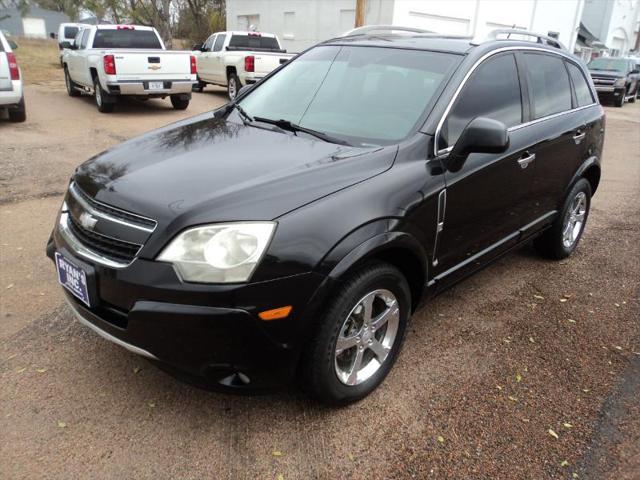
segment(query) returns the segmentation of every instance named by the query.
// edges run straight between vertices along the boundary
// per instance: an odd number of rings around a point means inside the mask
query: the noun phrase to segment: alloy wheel
[[[396,339],[400,320],[400,313],[398,301],[393,293],[385,289],[379,289],[368,293],[358,301],[344,321],[337,338],[334,355],[335,372],[340,382],[346,385],[352,386],[360,384],[372,377],[380,368],[388,357]]]
[[[587,198],[584,192],[580,191],[575,196],[565,216],[562,232],[562,239],[564,247],[568,249],[574,245],[580,235],[584,225],[587,207]]]

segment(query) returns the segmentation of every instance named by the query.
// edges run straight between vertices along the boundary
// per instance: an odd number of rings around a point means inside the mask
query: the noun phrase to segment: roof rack
[[[434,33],[434,32],[422,29],[410,27],[397,26],[389,25],[369,25],[356,28],[348,31],[341,36],[344,37],[359,35],[364,35],[372,33],[390,33],[395,31],[404,32],[424,34],[427,33]]]
[[[551,37],[547,35],[539,34],[519,29],[497,29],[490,32],[484,41],[499,40],[507,40],[512,35],[517,35],[526,37],[535,38],[535,43],[544,44],[563,50],[567,50],[565,46],[556,38]],[[506,39],[497,38],[501,35],[507,35]]]

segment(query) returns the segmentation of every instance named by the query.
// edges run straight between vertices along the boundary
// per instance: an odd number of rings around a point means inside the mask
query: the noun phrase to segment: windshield
[[[161,49],[162,47],[156,34],[151,30],[117,29],[98,29],[93,42],[93,48],[121,48],[144,49]]]
[[[380,145],[396,143],[408,136],[459,59],[456,55],[424,51],[391,48],[338,46],[321,46],[311,50],[296,59],[249,94],[239,103],[250,116],[277,120],[283,120],[345,140],[352,144],[373,144]]]
[[[627,60],[616,58],[597,58],[592,61],[588,64],[588,68],[592,70],[602,70],[617,71],[625,74],[628,64]]]

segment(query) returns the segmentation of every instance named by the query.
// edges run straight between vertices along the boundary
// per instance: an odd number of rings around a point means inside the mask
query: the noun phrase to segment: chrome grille
[[[60,217],[58,229],[72,250],[80,256],[101,264],[116,268],[126,267],[135,259],[153,231],[157,224],[154,220],[98,202],[90,197],[74,183],[71,183]]]
[[[604,77],[592,76],[593,81],[595,85],[613,85],[617,79],[609,77]]]

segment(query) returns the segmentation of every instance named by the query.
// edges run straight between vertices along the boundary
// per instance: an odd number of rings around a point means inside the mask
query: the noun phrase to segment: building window
[[[259,14],[251,14],[249,15],[238,15],[237,18],[238,29],[241,30],[248,31],[253,27],[257,31],[259,31],[260,18]]]
[[[283,37],[285,39],[291,39],[289,40],[295,39],[295,12],[284,12],[284,16]]]

